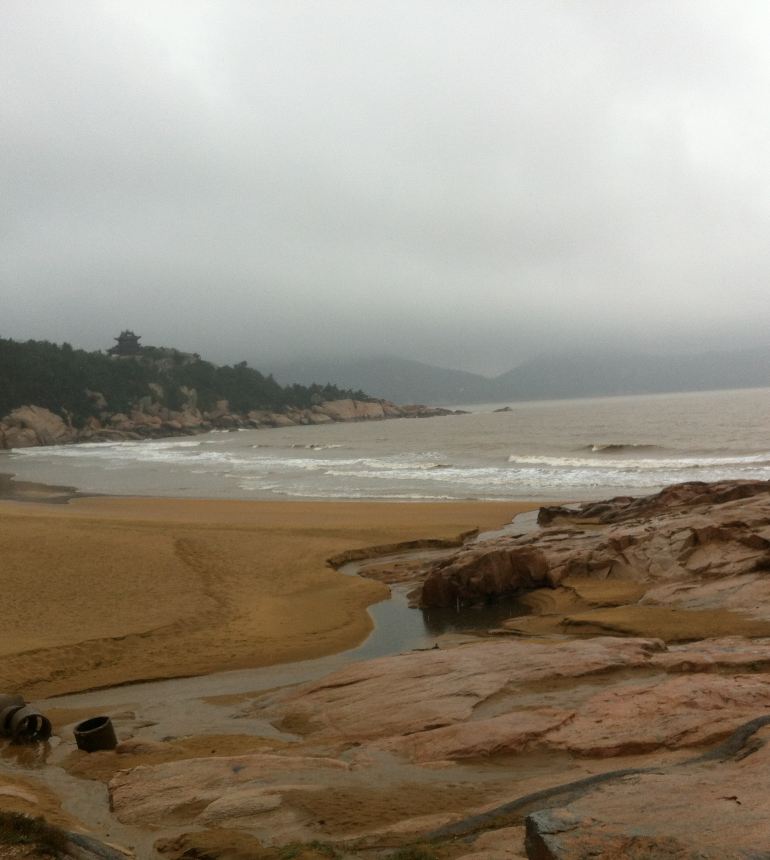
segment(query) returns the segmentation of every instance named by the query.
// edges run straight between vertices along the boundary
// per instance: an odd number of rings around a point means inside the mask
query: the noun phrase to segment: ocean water
[[[609,495],[649,493],[673,482],[730,478],[770,478],[770,389],[761,389],[466,406],[470,414],[427,419],[412,419],[217,433],[152,441],[90,444],[17,450],[0,455],[0,470],[26,480],[71,485],[88,492],[222,498],[310,498],[424,500],[465,499],[586,499]],[[507,404],[511,411],[494,412]]]

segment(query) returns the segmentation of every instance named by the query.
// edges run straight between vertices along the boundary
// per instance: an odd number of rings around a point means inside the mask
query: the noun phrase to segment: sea
[[[674,482],[734,478],[770,479],[770,388],[475,405],[451,405],[468,413],[442,417],[219,432],[149,441],[68,445],[16,450],[0,455],[0,472],[13,473],[18,479],[71,486],[88,493],[254,499],[517,500],[574,500],[650,493]]]

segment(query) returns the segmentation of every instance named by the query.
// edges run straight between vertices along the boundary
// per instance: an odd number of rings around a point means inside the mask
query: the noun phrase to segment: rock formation
[[[0,422],[0,447],[8,448],[41,445],[68,444],[78,439],[77,431],[60,416],[38,406],[24,406],[14,410]]]
[[[462,604],[544,586],[567,590],[573,599],[573,610],[594,610],[600,622],[603,610],[618,603],[609,592],[633,583],[643,586],[635,602],[653,612],[666,606],[690,610],[742,610],[752,619],[770,620],[770,481],[736,481],[709,484],[696,482],[672,486],[658,494],[638,499],[621,498],[576,508],[541,508],[539,521],[547,526],[536,533],[469,545],[426,568],[417,601],[424,607],[451,605],[452,599]]]
[[[269,841],[332,839],[347,856],[358,857],[357,846],[394,845],[464,836],[470,857],[505,856],[570,859],[668,857],[666,845],[695,852],[671,857],[759,857],[769,810],[764,743],[770,718],[770,674],[770,641],[728,640],[667,648],[660,641],[601,637],[577,642],[498,641],[396,656],[351,666],[315,683],[258,697],[240,716],[270,717],[280,730],[300,736],[294,748],[235,757],[192,758],[122,771],[109,782],[111,805],[121,822],[157,827],[232,828]],[[695,819],[684,814],[690,804],[699,807]],[[735,825],[720,826],[727,815]],[[486,772],[480,762],[495,763]]]
[[[214,429],[266,428],[324,424],[333,422],[377,420],[401,417],[431,417],[453,414],[450,410],[421,406],[399,406],[383,401],[340,400],[324,402],[309,409],[288,408],[283,411],[252,410],[245,414],[234,412],[226,400],[218,401],[214,409],[204,413],[197,408],[194,389],[186,390],[187,402],[181,410],[172,410],[161,405],[162,392],[154,391],[155,401],[150,396],[141,398],[130,414],[110,412],[103,408],[98,417],[92,416],[77,428],[57,414],[38,406],[22,406],[0,420],[0,449],[81,442],[126,441],[202,433]],[[101,392],[87,391],[89,398],[99,407],[107,405]]]
[[[420,605],[424,607],[448,607],[479,603],[521,591],[549,585],[549,567],[545,554],[537,549],[525,546],[506,548],[502,546],[479,553],[468,552],[459,554],[456,558],[437,562],[426,576],[421,590]]]

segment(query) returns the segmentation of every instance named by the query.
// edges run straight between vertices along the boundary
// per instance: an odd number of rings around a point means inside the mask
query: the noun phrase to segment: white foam
[[[714,452],[629,445],[622,449],[610,443],[577,448],[583,439],[574,439],[549,451],[544,441],[543,453],[508,453],[513,446],[509,438],[488,440],[483,433],[471,438],[432,434],[415,449],[412,435],[402,440],[402,450],[398,450],[392,439],[378,437],[374,441],[353,426],[327,436],[317,428],[298,429],[286,438],[303,440],[295,445],[278,434],[270,437],[276,444],[254,445],[235,434],[223,433],[210,437],[95,443],[14,450],[9,456],[23,475],[22,460],[28,458],[28,473],[58,466],[61,476],[57,481],[109,492],[147,480],[150,486],[178,486],[178,475],[196,476],[194,491],[204,493],[209,486],[219,494],[238,493],[334,498],[448,499],[474,498],[579,497],[592,491],[648,492],[677,481],[734,478],[770,479],[770,452],[730,453],[731,448]],[[108,472],[101,481],[81,482],[78,478],[89,470],[96,476]],[[127,473],[133,469],[130,482],[115,479],[113,472]],[[426,450],[431,444],[444,450]],[[142,478],[143,469],[151,478]]]
[[[622,469],[627,471],[669,469],[697,469],[713,467],[746,466],[770,466],[770,452],[757,454],[723,457],[677,457],[611,458],[605,457],[597,458],[510,454],[507,462],[513,465],[534,466],[541,466],[564,469],[588,468],[595,469]]]

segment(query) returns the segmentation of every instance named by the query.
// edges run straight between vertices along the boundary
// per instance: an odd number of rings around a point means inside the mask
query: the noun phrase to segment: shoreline
[[[260,409],[243,412],[231,412],[227,401],[223,399],[213,412],[202,413],[197,407],[187,404],[179,412],[169,409],[159,403],[148,405],[149,412],[143,412],[137,404],[130,410],[130,414],[102,412],[99,418],[93,415],[77,428],[58,413],[34,404],[20,405],[4,416],[0,416],[0,451],[20,448],[123,441],[149,441],[199,435],[214,430],[234,432],[243,429],[270,429],[300,426],[315,426],[332,423],[390,420],[398,418],[429,418],[464,413],[437,406],[418,404],[397,405],[384,399],[358,400],[346,398],[324,402],[311,408],[287,407],[277,411]]]
[[[0,472],[0,501],[33,502],[49,504],[65,504],[76,498],[85,498],[96,494],[83,493],[74,487],[37,482],[17,480],[14,473]]]
[[[387,597],[388,589],[381,583],[337,573],[327,560],[341,553],[418,540],[458,541],[473,528],[484,531],[504,525],[517,514],[540,506],[533,502],[452,501],[395,503],[391,501],[221,500],[76,495],[76,489],[0,480],[0,533],[5,559],[0,611],[7,622],[0,633],[0,688],[39,698],[129,683],[296,662],[344,651],[365,641],[373,626],[367,607]]]

